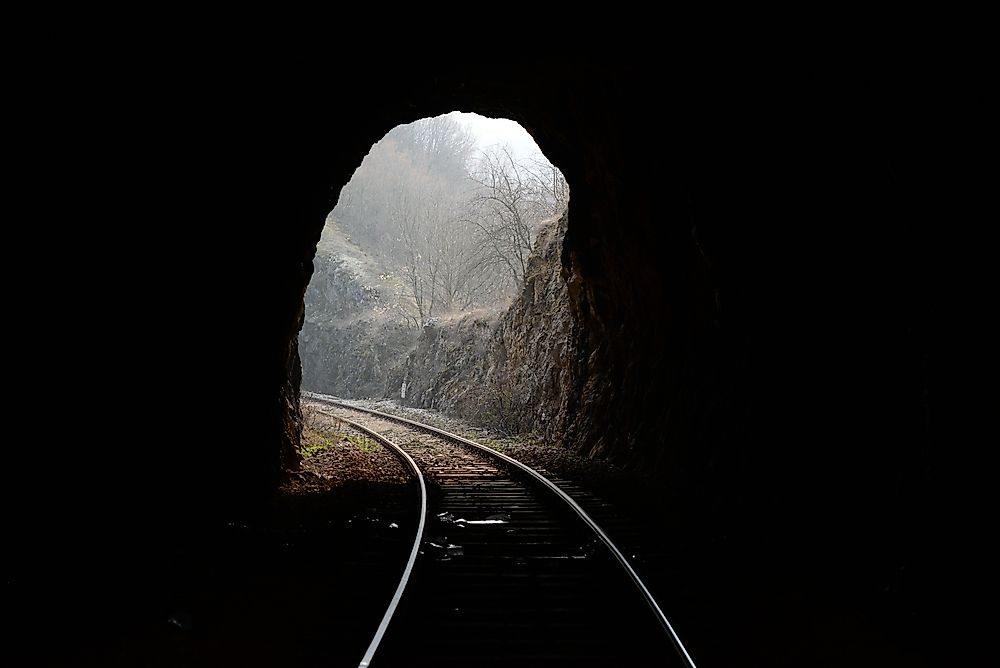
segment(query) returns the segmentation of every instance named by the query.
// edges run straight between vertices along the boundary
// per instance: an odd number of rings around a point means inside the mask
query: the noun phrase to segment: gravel
[[[569,481],[618,506],[624,511],[647,517],[667,512],[660,482],[642,473],[625,469],[603,459],[585,457],[568,448],[544,442],[530,435],[506,436],[472,425],[460,419],[446,415],[436,410],[405,407],[390,399],[345,399],[314,393],[303,393],[303,403],[323,406],[313,399],[326,399],[339,401],[347,405],[374,410],[424,423],[464,437],[497,450],[534,468],[548,477]]]
[[[393,453],[363,434],[357,431],[337,418],[324,413],[325,408],[323,404],[304,399],[302,403],[304,421],[303,438],[303,449],[310,455],[303,458],[301,470],[291,475],[281,491],[288,494],[319,494],[331,492],[347,484],[366,483],[405,484],[411,477]]]

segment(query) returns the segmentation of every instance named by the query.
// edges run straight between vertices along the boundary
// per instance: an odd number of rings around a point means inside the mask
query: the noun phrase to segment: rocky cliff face
[[[522,293],[498,322],[482,382],[485,389],[484,401],[477,404],[466,402],[457,406],[461,412],[470,415],[483,410],[485,419],[497,425],[519,431],[533,431],[551,440],[559,440],[567,417],[567,400],[572,391],[575,370],[572,362],[576,355],[574,333],[576,329],[560,258],[568,217],[565,213],[540,233],[528,268]]]
[[[391,391],[386,382],[390,373],[413,343],[415,331],[397,323],[387,323],[363,318],[336,328],[326,328],[311,322],[304,323],[300,336],[300,354],[302,361],[304,387],[313,391],[345,397],[382,397]]]
[[[434,321],[425,326],[415,346],[393,371],[386,396],[396,399],[407,405],[453,412],[457,403],[470,393],[477,397],[481,396],[475,387],[475,379],[482,375],[493,330],[496,325],[496,314],[469,314],[457,318]]]
[[[405,325],[401,318],[394,316],[398,287],[391,278],[381,271],[377,263],[351,242],[332,221],[328,221],[314,259],[314,274],[305,296],[305,318],[299,337],[299,352],[302,362],[302,385],[309,390],[347,397],[382,397],[389,391],[387,384],[390,373],[415,343],[419,331]]]
[[[469,315],[458,320],[425,327],[418,344],[395,375],[391,396],[408,405],[442,410],[505,432],[535,432],[551,440],[558,440],[571,415],[568,410],[570,390],[577,377],[575,323],[560,257],[568,219],[565,214],[543,226],[535,245],[522,293],[501,316]]]
[[[649,412],[645,394],[652,388],[669,387],[675,379],[654,342],[662,335],[658,318],[646,317],[641,294],[615,303],[602,298],[613,317],[604,317],[595,307],[596,296],[580,275],[579,261],[564,252],[569,212],[545,225],[536,242],[522,292],[505,313],[497,317],[472,317],[425,327],[414,349],[387,384],[390,396],[409,406],[438,409],[506,433],[530,433],[591,456],[612,457],[637,468],[651,467],[678,477],[687,473],[680,458],[664,458],[662,451],[643,450],[635,445],[645,440],[681,437],[679,430],[692,428],[682,410]],[[647,266],[619,267],[625,276],[651,270]]]

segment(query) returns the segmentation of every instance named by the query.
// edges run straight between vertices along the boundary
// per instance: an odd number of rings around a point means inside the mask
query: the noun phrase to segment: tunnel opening
[[[149,384],[119,368],[147,358],[161,374],[162,429],[137,428],[154,447],[89,450],[45,471],[57,508],[16,546],[21,568],[12,575],[12,609],[34,611],[23,625],[54,618],[46,601],[65,603],[58,628],[121,638],[135,616],[160,631],[173,618],[171,583],[197,590],[176,564],[209,560],[218,550],[204,537],[244,529],[227,525],[236,510],[248,515],[273,490],[297,443],[301,302],[324,219],[334,203],[329,184],[345,184],[373,139],[418,114],[437,114],[456,106],[519,119],[574,183],[573,218],[560,254],[579,345],[565,378],[571,403],[546,418],[587,452],[652,469],[674,515],[649,526],[683,528],[671,551],[697,627],[717,664],[817,665],[856,662],[933,665],[989,635],[958,592],[976,592],[984,553],[975,549],[984,519],[966,474],[983,449],[963,425],[953,351],[967,346],[964,306],[942,295],[968,294],[964,276],[936,244],[966,245],[967,205],[943,172],[964,164],[952,136],[934,136],[944,117],[965,129],[968,95],[954,77],[921,73],[897,87],[859,76],[829,81],[812,71],[725,68],[692,82],[665,58],[639,65],[558,59],[511,76],[437,63],[420,71],[344,74],[343,88],[371,104],[350,106],[294,68],[270,75],[254,69],[222,93],[214,72],[202,88],[218,118],[156,117],[155,128],[174,128],[185,155],[149,166],[162,184],[177,184],[180,172],[204,181],[156,192],[165,230],[192,219],[191,234],[157,235],[146,251],[164,268],[200,249],[187,271],[160,275],[168,318],[146,316],[143,343],[101,336],[90,377]],[[218,411],[215,393],[204,388],[238,388],[232,416],[206,428],[201,417]],[[222,312],[241,313],[239,325],[221,347],[208,345]],[[121,299],[111,308],[130,332],[135,314]],[[206,591],[229,562],[216,560],[203,579]],[[234,291],[231,257],[249,264]],[[33,498],[38,476],[24,476],[22,498]],[[127,228],[139,235],[132,212],[149,208],[136,196]],[[94,548],[71,559],[61,556],[80,543]],[[273,567],[263,558],[254,564],[263,575]],[[233,644],[246,643],[246,629],[236,630]],[[246,221],[254,233],[232,235]],[[135,284],[116,273],[112,285]]]
[[[814,156],[805,155],[790,130],[763,115],[734,119],[710,104],[671,119],[694,131],[651,152],[644,128],[660,126],[659,107],[636,108],[603,97],[595,113],[553,116],[550,109],[524,108],[575,184],[572,221],[557,256],[572,318],[558,333],[571,343],[547,382],[566,390],[560,402],[531,417],[543,434],[592,456],[650,474],[652,509],[648,525],[672,537],[671,552],[693,578],[666,584],[666,590],[686,607],[688,623],[696,629],[695,652],[726,663],[780,654],[792,666],[830,632],[856,637],[878,654],[913,657],[912,637],[900,617],[923,607],[909,596],[920,584],[905,584],[898,556],[915,534],[912,524],[881,534],[882,519],[867,512],[870,506],[889,514],[900,502],[884,484],[894,468],[889,450],[876,448],[870,471],[860,476],[844,458],[832,463],[823,453],[849,443],[848,450],[868,459],[861,441],[840,438],[855,426],[898,424],[915,443],[927,436],[913,414],[916,378],[890,376],[882,361],[912,368],[903,349],[880,358],[842,324],[823,330],[824,310],[854,317],[843,295],[850,295],[863,310],[875,308],[864,281],[880,275],[874,250],[858,252],[849,241],[823,246],[823,233],[863,209],[866,221],[885,210],[884,194],[872,186],[886,176],[873,167],[854,172],[850,149],[867,156],[866,132],[813,139]],[[882,415],[870,387],[855,395],[867,407],[838,425],[827,408],[854,386],[848,372],[874,378],[895,397]],[[836,285],[833,267],[840,253],[863,259],[865,276]],[[739,621],[758,614],[763,628],[795,628],[794,642],[764,636]],[[877,248],[892,246],[895,215],[873,224]],[[840,565],[844,570],[828,582],[813,578],[809,563]],[[828,203],[812,229],[799,225],[798,215],[818,202]],[[850,499],[837,488],[839,479],[862,480],[859,495]],[[712,632],[722,624],[733,644],[719,642]],[[818,439],[818,448],[800,448],[801,434]],[[819,180],[794,167],[803,162],[817,168]],[[809,345],[822,343],[832,354],[822,360]],[[919,499],[921,483],[911,478],[909,493]],[[772,592],[756,574],[781,584]],[[858,545],[874,545],[870,563]],[[804,597],[806,615],[792,612]],[[810,359],[812,372],[792,360]],[[889,596],[873,593],[878,581]],[[864,597],[861,611],[851,597]],[[818,155],[837,156],[825,164]]]
[[[561,171],[547,160],[529,134],[514,121],[458,112],[397,126],[374,144],[342,191],[326,220],[313,262],[313,274],[305,294],[305,315],[298,342],[303,390],[350,399],[386,400],[413,407],[445,410],[506,433],[530,429],[532,391],[519,397],[510,379],[529,374],[528,360],[511,350],[501,331],[516,315],[510,312],[527,288],[558,273],[570,189]]]

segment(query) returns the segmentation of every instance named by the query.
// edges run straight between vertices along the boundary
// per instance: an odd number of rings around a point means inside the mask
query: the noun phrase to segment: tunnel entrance
[[[592,33],[565,49],[535,29],[530,49],[498,48],[475,33],[447,55],[412,44],[396,59],[383,38],[357,53],[330,43],[313,56],[298,50],[226,48],[213,38],[205,49],[104,49],[100,62],[58,57],[25,100],[42,102],[26,135],[36,157],[18,171],[39,182],[11,229],[36,233],[9,243],[24,258],[10,311],[15,387],[36,380],[73,394],[37,424],[60,422],[71,429],[7,447],[8,540],[14,559],[5,581],[9,639],[25,639],[23,665],[47,649],[76,654],[81,639],[117,650],[136,625],[198,642],[213,623],[183,592],[208,592],[248,554],[242,516],[260,514],[299,444],[300,333],[305,292],[324,219],[372,142],[400,123],[461,107],[521,121],[573,185],[572,217],[559,258],[575,319],[562,319],[558,277],[526,271],[532,299],[499,328],[511,334],[491,359],[518,357],[537,373],[498,381],[505,401],[541,384],[544,397],[564,396],[565,406],[542,402],[526,419],[564,431],[573,448],[653,474],[668,510],[650,527],[671,537],[669,583],[687,588],[706,641],[694,652],[710,665],[977,665],[991,653],[979,598],[987,573],[988,448],[977,430],[988,347],[980,346],[984,262],[976,262],[986,170],[980,169],[987,105],[975,51],[919,53],[886,45],[884,64],[869,49],[780,44],[750,33],[754,45],[671,47],[668,34],[638,50],[613,48]],[[423,384],[407,380],[406,398],[490,406],[448,389],[449,368],[466,355],[461,339],[443,340],[437,371]],[[231,627],[234,646],[274,637],[274,626],[254,620]],[[265,576],[288,548],[277,539],[244,571]],[[289,573],[325,571],[330,563],[319,551],[315,560],[287,559]],[[255,598],[277,614],[287,609],[234,584],[231,610]],[[531,312],[552,326],[517,340],[519,317]],[[443,317],[436,292],[433,313],[398,326],[423,333],[426,320]],[[382,388],[402,393],[407,367]],[[335,591],[316,596],[316,604],[353,599]],[[377,349],[366,358],[379,370],[390,363]],[[151,661],[91,660],[90,665],[137,665]],[[253,650],[204,664],[232,664]],[[128,396],[142,396],[138,409],[124,410]]]
[[[516,429],[509,394],[489,397],[487,409],[471,414],[470,407],[484,402],[455,402],[456,397],[481,394],[475,388],[485,382],[499,392],[517,372],[496,359],[497,345],[492,341],[502,321],[535,273],[559,270],[531,257],[537,245],[559,246],[565,228],[558,223],[567,206],[570,190],[560,170],[547,160],[526,130],[513,121],[457,112],[397,126],[376,142],[341,192],[336,207],[328,214],[313,263],[313,275],[305,294],[305,318],[299,337],[303,390],[345,398],[390,399],[406,405],[450,410],[506,430]]]
[[[329,56],[312,68],[203,63],[160,82],[151,74],[113,86],[128,96],[129,119],[99,110],[111,133],[86,131],[102,143],[119,132],[129,189],[121,236],[143,241],[142,265],[125,263],[117,238],[95,257],[75,245],[45,242],[39,249],[66,247],[83,265],[54,263],[50,337],[87,330],[98,346],[46,346],[90,361],[84,374],[58,372],[75,383],[107,383],[114,392],[86,391],[80,425],[105,415],[106,397],[152,382],[167,411],[130,429],[116,429],[121,442],[95,448],[62,438],[75,455],[46,467],[33,458],[13,467],[15,508],[50,495],[53,511],[13,545],[28,579],[16,574],[11,610],[58,608],[62,620],[36,625],[50,646],[51,630],[118,634],[114,620],[136,617],[136,600],[161,625],[174,618],[163,598],[178,584],[197,589],[176,563],[206,561],[206,535],[243,532],[228,516],[256,512],[299,443],[299,344],[303,297],[324,218],[371,142],[402,121],[460,106],[522,120],[573,183],[573,222],[560,251],[575,322],[558,318],[559,280],[529,271],[531,311],[547,319],[554,338],[495,349],[497,359],[539,351],[567,361],[562,367],[533,358],[548,373],[497,384],[519,397],[534,379],[571,389],[565,406],[542,405],[534,423],[566,426],[573,447],[654,473],[671,512],[651,525],[665,534],[680,522],[685,534],[672,534],[671,556],[690,555],[673,582],[690,583],[690,600],[705,602],[699,626],[722,664],[814,665],[852,661],[878,642],[920,654],[935,637],[934,657],[955,657],[948,632],[961,628],[963,644],[986,624],[954,591],[977,592],[982,562],[976,559],[980,519],[962,491],[989,489],[958,473],[974,469],[980,446],[947,393],[961,387],[955,368],[978,369],[954,354],[969,347],[965,304],[949,295],[972,295],[957,258],[966,266],[968,186],[951,191],[971,164],[955,146],[972,146],[980,84],[963,89],[954,69],[878,70],[829,78],[792,52],[782,52],[790,68],[755,65],[744,53],[686,82],[687,63],[674,59],[578,58],[578,49],[530,67],[474,66],[439,59],[398,69],[341,67]],[[206,387],[238,389],[233,414],[206,429],[204,416],[221,413]],[[201,578],[209,586],[246,552],[236,548]],[[99,268],[100,281],[66,290],[78,267]],[[407,397],[448,396],[435,375],[432,389],[407,384]],[[221,346],[210,344],[225,313],[240,314]],[[63,299],[78,300],[87,319],[67,320]],[[112,323],[92,316],[95,297],[107,298]],[[155,84],[145,105],[134,105],[135,82]],[[274,631],[261,623],[237,636],[266,638]],[[856,630],[827,623],[831,612],[860,625]],[[149,209],[160,224],[137,224],[135,213]],[[103,170],[85,170],[101,178],[95,193],[109,193]],[[263,554],[259,573],[274,568]]]

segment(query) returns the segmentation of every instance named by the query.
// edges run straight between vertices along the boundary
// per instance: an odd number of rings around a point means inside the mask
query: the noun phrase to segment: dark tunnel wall
[[[927,87],[976,108],[978,97],[945,77],[893,80],[821,69],[699,68],[553,60],[491,74],[437,63],[402,74],[269,65],[177,72],[173,64],[150,69],[130,96],[128,119],[77,119],[78,128],[103,127],[121,162],[76,208],[88,222],[87,303],[71,300],[63,307],[101,325],[75,340],[87,358],[67,364],[55,385],[73,397],[69,423],[109,445],[96,451],[61,448],[53,466],[28,459],[22,470],[50,471],[43,493],[29,480],[7,489],[12,498],[36,497],[33,515],[15,520],[23,574],[9,586],[31,612],[20,619],[29,626],[52,613],[44,601],[60,601],[67,616],[93,594],[94,573],[118,613],[155,601],[173,554],[221,521],[250,512],[274,487],[282,462],[291,463],[299,364],[295,346],[311,259],[325,216],[369,147],[397,123],[458,109],[514,119],[526,127],[569,180],[573,194],[563,260],[588,357],[578,361],[577,418],[568,424],[570,442],[637,467],[658,470],[681,519],[674,529],[710,563],[734,568],[726,582],[761,577],[786,596],[888,609],[888,636],[903,644],[932,624],[933,609],[959,601],[959,587],[945,576],[962,562],[972,579],[977,558],[941,553],[941,542],[966,545],[959,463],[975,456],[960,439],[959,404],[949,393],[957,383],[943,324],[962,315],[948,293],[959,267],[945,231],[966,213],[952,198],[954,141],[935,131],[940,116]],[[141,249],[135,254],[111,250],[122,241]],[[949,633],[970,622],[962,617],[947,622]],[[68,153],[94,149],[87,140]]]

